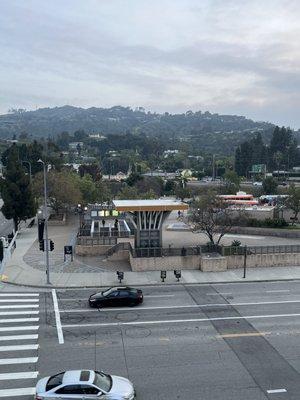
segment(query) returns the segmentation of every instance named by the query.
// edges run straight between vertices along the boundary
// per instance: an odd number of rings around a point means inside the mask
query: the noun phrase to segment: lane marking
[[[278,301],[255,302],[243,303],[219,303],[203,304],[197,305],[199,304],[185,305],[164,306],[144,307],[138,307],[134,308],[135,311],[144,310],[174,309],[197,308],[221,307],[240,306],[263,305],[283,304],[296,303],[300,303],[300,300],[280,300]],[[60,310],[60,313],[98,312],[97,308],[81,308],[77,309],[68,309]],[[123,311],[133,311],[133,307],[126,307],[118,308],[113,307],[109,308],[100,308],[100,312]]]
[[[10,358],[0,359],[0,365],[5,365],[20,364],[24,364],[37,363],[38,359],[38,357],[29,357],[25,358]]]
[[[0,346],[0,351],[4,352],[5,351],[12,351],[29,350],[37,350],[39,346],[38,344],[35,344],[31,345],[24,345],[6,346]]]
[[[1,309],[19,309],[34,308],[38,308],[39,306],[40,305],[33,304],[31,305],[4,305],[6,306],[1,305],[0,308]]]
[[[184,319],[168,320],[146,321],[119,322],[113,323],[103,323],[95,324],[97,323],[83,324],[69,324],[63,325],[63,328],[67,328],[90,327],[105,327],[116,326],[120,326],[151,325],[165,324],[176,323],[199,322],[221,321],[232,320],[260,319],[266,318],[280,318],[300,316],[300,312],[295,314],[284,314],[262,315],[255,315],[235,317],[222,317],[206,318]]]
[[[266,293],[277,293],[290,292],[290,290],[288,289],[281,289],[283,290],[278,289],[280,290],[267,290]]]
[[[35,315],[39,314],[39,311],[34,311],[28,310],[30,311],[26,310],[28,311],[12,311],[0,312],[0,316],[17,315]]]
[[[34,330],[38,330],[39,328],[39,326],[12,326],[10,327],[0,327],[0,332],[13,331],[23,331]]]
[[[219,335],[219,337],[224,338],[231,338],[246,337],[250,337],[263,336],[271,334],[271,332],[245,332],[245,333],[227,334]]]
[[[278,393],[284,393],[288,391],[285,389],[273,389],[271,390],[267,390],[267,393],[271,394]]]
[[[21,340],[34,340],[38,339],[38,334],[35,334],[31,335],[20,335],[4,336],[0,336],[0,341],[4,341]]]
[[[52,294],[54,309],[56,322],[57,332],[59,344],[63,344],[64,342],[63,332],[60,318],[60,314],[58,306],[58,302],[57,298],[56,291],[55,289],[52,289]]]
[[[0,303],[23,303],[21,302],[26,303],[35,303],[39,302],[39,299],[0,299]]]
[[[31,297],[37,297],[40,295],[37,293],[2,293],[1,292],[0,297],[28,297],[26,296]]]
[[[23,396],[26,395],[35,395],[35,387],[30,387],[26,388],[10,389],[6,389],[0,390],[0,398],[3,397]]]
[[[34,371],[30,372],[24,372],[10,373],[6,373],[0,374],[0,381],[3,380],[7,380],[26,379],[33,379],[37,378],[38,374],[38,372],[37,371]]]
[[[207,296],[212,296],[227,295],[232,295],[232,293],[230,292],[226,293],[206,293]]]
[[[11,323],[18,322],[38,322],[39,320],[39,318],[17,318],[13,319],[0,319],[0,323],[9,323],[13,322]]]

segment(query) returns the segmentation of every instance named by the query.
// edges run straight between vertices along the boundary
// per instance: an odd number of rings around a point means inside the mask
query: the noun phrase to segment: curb
[[[282,278],[280,279],[270,279],[252,280],[248,280],[236,281],[238,280],[230,281],[220,281],[198,282],[184,282],[164,283],[160,282],[154,283],[137,284],[137,285],[133,284],[132,286],[146,287],[153,286],[175,286],[183,285],[181,286],[202,285],[229,284],[237,283],[238,284],[256,283],[263,282],[261,283],[272,282],[289,282],[300,281],[300,278]],[[101,288],[105,288],[109,286],[113,286],[118,286],[118,282],[114,285],[113,284],[104,286],[87,285],[83,286],[66,286],[44,285],[39,285],[23,284],[14,282],[6,281],[0,281],[0,283],[6,284],[18,287],[38,288],[43,289],[78,289]],[[126,286],[126,283],[122,284]]]

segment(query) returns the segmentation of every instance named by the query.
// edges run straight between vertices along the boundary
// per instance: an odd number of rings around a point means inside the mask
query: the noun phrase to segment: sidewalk
[[[56,248],[56,254],[50,253],[50,275],[51,287],[63,288],[107,286],[113,286],[118,284],[116,273],[116,265],[113,265],[111,271],[106,271],[100,266],[90,266],[76,258],[73,263],[69,260],[63,263],[62,249],[64,245],[72,242],[72,237],[70,237],[70,228],[62,227],[55,227],[56,234],[54,239],[59,240],[59,244]],[[46,283],[46,271],[44,259],[43,260],[44,253],[38,251],[37,234],[37,230],[35,226],[32,228],[26,228],[21,231],[17,239],[16,248],[10,260],[4,268],[2,278],[2,282],[19,285],[41,287],[49,287]],[[300,279],[300,266],[290,266],[292,267],[257,268],[247,269],[247,277],[243,279],[243,269],[230,270],[223,272],[202,272],[198,270],[182,270],[181,284],[198,283],[214,283],[291,280]],[[138,272],[127,271],[125,270],[123,284],[130,285],[150,285],[161,284],[160,271]],[[172,271],[167,271],[167,278],[164,284],[175,284],[176,280]],[[122,264],[120,269],[124,270]]]

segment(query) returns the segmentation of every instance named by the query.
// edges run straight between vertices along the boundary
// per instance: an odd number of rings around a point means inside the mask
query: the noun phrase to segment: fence
[[[259,254],[263,254],[286,253],[284,254],[293,253],[300,253],[300,245],[279,245],[275,246],[221,246],[221,254],[225,256],[236,255],[243,255],[247,252],[247,255],[255,254],[255,255]]]
[[[117,243],[117,238],[115,237],[109,237],[101,236],[97,237],[83,236],[77,236],[77,239],[76,244],[79,245],[87,246],[106,245],[116,245]]]
[[[200,245],[202,246],[176,248],[172,247],[166,248],[132,248],[131,252],[133,257],[159,257],[180,256],[184,256],[199,255],[207,253],[219,253],[220,255],[221,250],[221,246],[217,245]]]
[[[92,237],[91,234],[91,230],[86,228],[80,228],[78,232],[78,236],[80,237],[81,236],[94,238],[103,237],[128,237],[130,236],[130,232],[126,231],[120,231],[113,228],[110,230],[103,230],[101,229],[99,233],[99,231],[93,232]]]

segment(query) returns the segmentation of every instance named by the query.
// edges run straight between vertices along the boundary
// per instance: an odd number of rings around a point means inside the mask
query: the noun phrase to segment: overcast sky
[[[300,1],[295,0],[81,0],[0,0],[0,114],[13,107],[31,109],[64,105],[108,107],[113,105],[142,106],[151,111],[183,112],[189,109],[232,114],[240,114],[258,120],[265,120],[299,129],[300,122]]]

